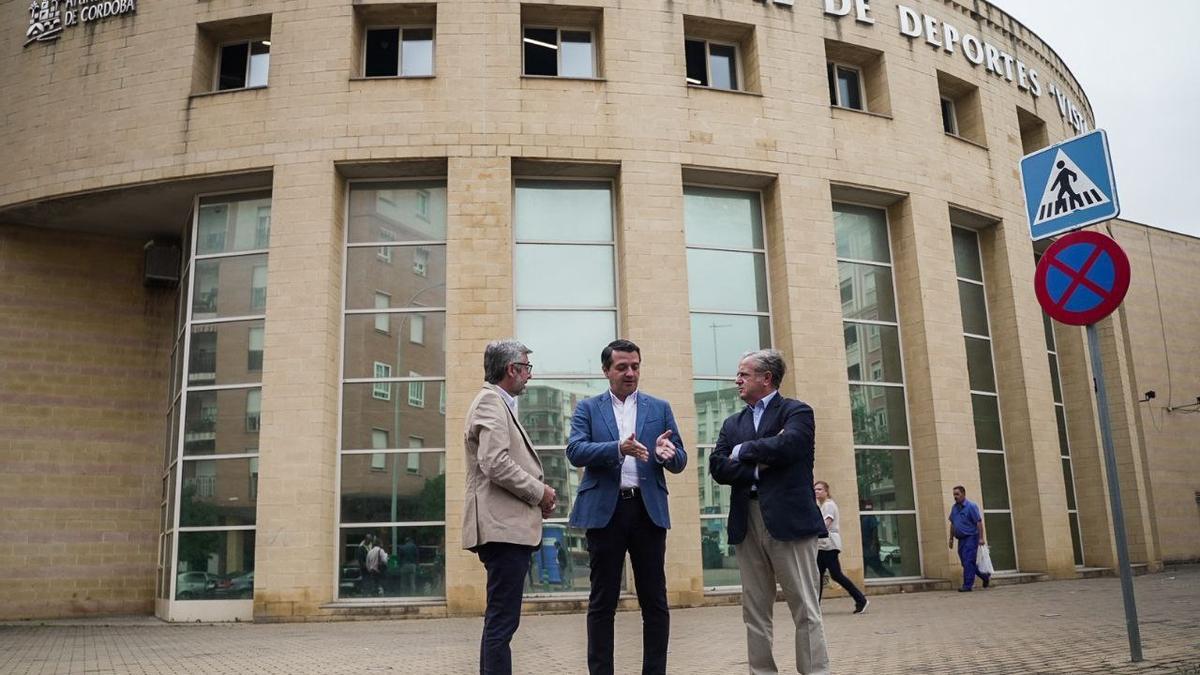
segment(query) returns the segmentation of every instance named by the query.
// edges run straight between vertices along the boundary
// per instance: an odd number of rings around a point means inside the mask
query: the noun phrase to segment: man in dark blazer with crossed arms
[[[716,482],[732,486],[730,511],[727,523],[729,543],[734,544],[742,582],[743,618],[746,624],[749,671],[754,675],[779,673],[771,650],[773,608],[777,580],[784,592],[794,621],[797,672],[823,674],[830,672],[819,603],[820,580],[817,565],[817,537],[828,536],[813,491],[814,437],[815,424],[812,408],[800,401],[783,397],[777,390],[787,368],[781,351],[770,349],[748,353],[739,363],[736,380],[740,397],[748,406],[725,420],[710,458],[709,470]]]
[[[581,401],[574,412],[566,455],[572,465],[585,468],[570,518],[571,526],[587,529],[591,588],[587,618],[588,668],[590,675],[614,675],[614,616],[620,592],[621,574],[628,551],[643,621],[643,675],[666,675],[669,622],[664,564],[667,530],[670,526],[665,470],[678,474],[685,469],[687,458],[669,402],[638,391],[641,360],[639,347],[631,341],[618,339],[606,346],[601,353],[602,369],[611,386],[607,392]]]

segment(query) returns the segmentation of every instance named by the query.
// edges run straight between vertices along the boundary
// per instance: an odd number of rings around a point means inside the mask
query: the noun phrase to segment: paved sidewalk
[[[1112,578],[1026,584],[970,593],[938,592],[874,597],[866,615],[851,616],[851,600],[833,597],[824,603],[827,638],[835,673],[973,673],[1118,673],[1200,675],[1200,566],[1189,566],[1135,579],[1146,662],[1129,664],[1119,581]],[[169,625],[145,618],[0,625],[0,673],[363,673],[467,674],[475,672],[481,618],[262,625]],[[744,633],[738,606],[673,610],[670,672],[695,675],[746,673]],[[526,616],[514,642],[516,673],[586,673],[584,615]],[[634,675],[640,671],[640,622],[637,613],[624,612],[617,618],[617,673]],[[776,604],[776,655],[783,672],[794,672],[785,604]]]

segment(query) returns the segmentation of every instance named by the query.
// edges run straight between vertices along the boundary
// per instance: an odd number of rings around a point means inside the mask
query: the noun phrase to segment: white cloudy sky
[[[990,0],[1038,34],[1063,58],[1085,90],[1096,114],[1096,125],[1108,131],[1123,218],[1200,237],[1200,73],[1197,68],[1196,47],[1200,34],[1200,0],[1162,0],[1154,3],[1125,0]]]

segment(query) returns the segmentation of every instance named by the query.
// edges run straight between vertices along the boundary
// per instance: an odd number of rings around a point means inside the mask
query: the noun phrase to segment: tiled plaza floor
[[[1130,664],[1118,579],[1110,578],[1023,584],[970,593],[938,592],[873,597],[868,614],[853,616],[850,599],[832,598],[824,601],[825,625],[834,673],[1065,673],[1128,673],[1200,675],[1200,566],[1186,566],[1135,579],[1146,661]],[[147,618],[0,625],[0,673],[286,673],[377,673],[464,674],[476,671],[477,645],[482,623],[480,618],[295,624],[169,625]],[[746,673],[744,631],[738,606],[673,610],[669,672],[694,675]],[[583,614],[526,616],[513,644],[517,673],[585,674],[585,620]],[[640,619],[636,612],[617,615],[617,673],[637,674],[640,664]],[[776,657],[783,672],[794,672],[785,604],[776,604]]]

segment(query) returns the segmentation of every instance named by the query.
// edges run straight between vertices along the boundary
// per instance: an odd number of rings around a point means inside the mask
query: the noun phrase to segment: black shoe
[[[959,587],[958,592],[970,592],[973,590],[970,588],[964,587]]]
[[[982,585],[985,589],[989,588],[990,584],[991,575],[987,575],[982,577]]]
[[[869,600],[864,598],[861,604],[856,602],[855,608],[853,612],[855,614],[861,614],[865,612],[869,605]]]

